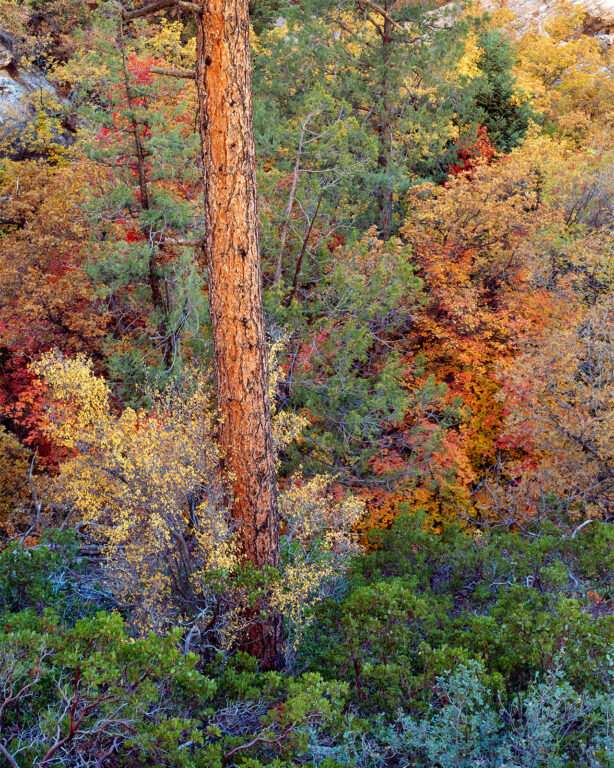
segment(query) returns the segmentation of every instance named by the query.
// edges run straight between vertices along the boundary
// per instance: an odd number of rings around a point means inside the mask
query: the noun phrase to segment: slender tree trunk
[[[295,164],[288,199],[285,210],[280,236],[280,243],[276,263],[274,278],[274,283],[277,284],[281,281],[283,265],[283,255],[293,206],[300,172],[300,166],[302,158],[304,137],[307,125],[312,116],[310,113],[301,126],[301,131]]]
[[[141,229],[142,233],[149,241],[148,275],[151,292],[152,302],[154,309],[160,316],[158,323],[158,334],[160,338],[163,361],[167,368],[172,367],[173,353],[173,344],[168,332],[168,318],[170,310],[170,302],[165,303],[162,292],[157,255],[157,245],[152,242],[151,227],[149,231]],[[136,156],[136,166],[140,197],[140,202],[143,209],[148,211],[150,207],[149,187],[146,168],[146,157],[140,132],[141,127],[133,113],[130,120],[134,142],[134,149]],[[123,27],[120,31],[120,42],[122,53],[122,64],[127,103],[131,111],[134,109],[135,94],[132,87],[129,73],[127,69]]]
[[[291,291],[290,292],[284,301],[284,306],[289,307],[297,291],[299,278],[303,261],[313,226],[318,216],[321,203],[323,197],[323,193],[321,193],[318,199],[315,211],[312,217],[306,226],[301,249],[294,273]]]
[[[382,70],[381,97],[379,121],[377,126],[378,144],[378,166],[382,179],[378,197],[378,204],[380,216],[380,231],[384,240],[390,239],[392,233],[393,191],[389,176],[392,157],[392,135],[389,72],[393,38],[393,23],[389,16],[385,16],[380,31],[382,42]]]
[[[262,297],[255,170],[255,149],[253,128],[248,0],[208,0],[201,13],[194,14],[197,31],[197,59],[196,80],[200,111],[199,120],[204,170],[205,256],[207,261],[216,386],[221,419],[220,439],[232,477],[232,513],[237,524],[245,560],[257,567],[279,567],[279,528],[268,388],[269,380]],[[276,614],[263,622],[254,621],[241,647],[260,658],[263,670],[282,666],[282,618]]]

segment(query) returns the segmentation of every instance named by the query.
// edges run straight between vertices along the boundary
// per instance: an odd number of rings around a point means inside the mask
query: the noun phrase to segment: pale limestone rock
[[[556,4],[555,0],[507,0],[507,8],[514,13],[517,20],[517,29],[521,33],[534,24],[541,26],[554,11]],[[614,33],[614,0],[571,0],[574,4],[586,10],[587,14],[586,26],[588,31],[594,34],[602,33],[607,34]],[[490,0],[483,0],[483,6],[489,11],[500,4]]]
[[[32,97],[37,94],[44,93],[55,95],[54,89],[42,73],[34,69],[26,69],[20,66],[20,62],[13,52],[13,42],[9,36],[0,31],[0,156],[9,156],[17,159],[28,154],[27,139],[28,129],[35,114]],[[58,142],[65,143],[65,137],[58,135]]]

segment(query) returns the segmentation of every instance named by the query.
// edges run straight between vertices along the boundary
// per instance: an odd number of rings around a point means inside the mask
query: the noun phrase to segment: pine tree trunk
[[[380,188],[378,192],[378,205],[380,217],[380,233],[384,240],[389,240],[392,233],[393,203],[393,191],[390,178],[390,169],[392,158],[392,134],[389,73],[391,62],[393,38],[393,28],[390,18],[386,17],[380,30],[381,37],[382,73],[379,121],[377,127],[377,132],[379,149],[378,156],[378,168],[382,178]],[[385,11],[389,12],[388,5],[384,4]]]
[[[194,14],[197,31],[197,61],[196,80],[200,110],[199,118],[204,170],[205,251],[208,273],[216,387],[221,418],[220,439],[232,477],[232,512],[239,531],[245,560],[259,568],[265,566],[279,567],[279,528],[268,389],[269,381],[262,298],[254,149],[248,0],[207,0],[203,13]],[[259,657],[263,669],[279,668],[282,663],[282,625],[280,616],[273,616],[263,622],[253,621],[247,637],[242,640],[243,649]]]

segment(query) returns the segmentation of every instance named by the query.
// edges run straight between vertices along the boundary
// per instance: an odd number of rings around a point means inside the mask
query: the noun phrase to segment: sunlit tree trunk
[[[197,60],[196,79],[200,109],[199,117],[204,169],[205,252],[208,273],[216,387],[222,420],[220,436],[232,477],[232,513],[238,528],[245,560],[258,567],[279,567],[279,528],[268,389],[269,380],[262,299],[254,149],[248,0],[206,0],[203,12],[194,14],[197,31]],[[280,616],[274,615],[263,622],[254,620],[241,647],[260,658],[262,669],[280,668],[282,662],[282,625]]]

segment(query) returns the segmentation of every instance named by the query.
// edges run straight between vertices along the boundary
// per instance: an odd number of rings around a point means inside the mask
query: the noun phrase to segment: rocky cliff
[[[55,90],[42,73],[32,68],[25,68],[20,65],[11,37],[0,30],[0,155],[19,158],[29,153],[23,139],[35,115],[34,99],[37,94],[47,94],[55,96]],[[57,141],[64,144],[67,140],[67,136],[58,133]]]
[[[586,32],[593,34],[614,34],[614,0],[572,0],[573,4],[585,9],[587,13],[586,24]],[[515,14],[517,21],[517,27],[519,31],[523,31],[533,24],[541,25],[553,11],[556,6],[556,0],[507,0],[506,7]],[[483,6],[490,9],[501,4],[492,0],[485,0]]]

